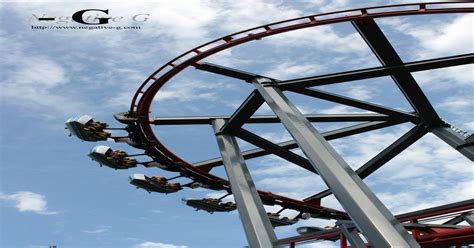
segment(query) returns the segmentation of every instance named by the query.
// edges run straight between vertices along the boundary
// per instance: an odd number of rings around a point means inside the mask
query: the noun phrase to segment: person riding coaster
[[[217,204],[215,205],[219,204],[220,201],[218,199],[212,198],[204,198],[203,201],[210,204]]]
[[[162,185],[167,183],[167,179],[163,177],[153,176],[154,177],[150,177],[151,181],[158,184]]]
[[[228,202],[224,203],[219,204],[225,208],[230,209],[234,209],[236,208],[236,204],[233,202]]]
[[[117,159],[123,159],[129,155],[124,151],[119,150],[115,150],[110,153],[110,155],[111,157]]]
[[[137,163],[137,161],[135,159],[125,158],[119,161],[120,166],[121,165],[127,167],[135,167]]]
[[[100,130],[105,129],[108,125],[107,123],[101,122],[89,121],[91,122],[86,123],[85,127],[87,128],[91,128]]]
[[[109,124],[102,122],[98,122],[90,121],[84,126],[84,130],[86,130],[90,132],[91,137],[101,140],[105,140],[111,136],[111,133],[104,131],[104,130],[108,125]]]

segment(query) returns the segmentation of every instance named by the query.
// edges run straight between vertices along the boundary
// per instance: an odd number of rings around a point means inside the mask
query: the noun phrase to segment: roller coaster
[[[394,216],[367,186],[363,180],[428,133],[432,133],[468,159],[474,161],[474,135],[455,127],[439,116],[411,73],[474,63],[473,53],[409,62],[403,62],[376,22],[377,18],[424,15],[474,13],[474,6],[465,1],[404,4],[355,9],[301,17],[260,26],[225,36],[191,49],[165,64],[153,73],[138,87],[128,111],[115,114],[115,119],[123,125],[128,136],[115,137],[106,123],[96,121],[89,115],[80,115],[65,122],[71,134],[84,141],[95,142],[111,139],[142,150],[148,161],[139,161],[125,152],[100,145],[93,148],[88,156],[101,164],[116,169],[127,169],[142,165],[148,168],[155,167],[178,174],[173,178],[135,174],[130,177],[130,183],[149,192],[175,193],[186,187],[193,189],[198,187],[227,192],[222,198],[182,199],[186,205],[212,213],[238,210],[250,247],[294,247],[299,244],[324,240],[334,241],[339,240],[342,247],[373,247],[447,247],[474,244],[474,200],[472,199]],[[383,66],[288,80],[282,80],[206,62],[207,57],[238,45],[287,32],[325,25],[350,22]],[[151,117],[150,107],[159,90],[170,80],[189,66],[201,71],[243,81],[255,88],[231,116]],[[328,189],[302,199],[295,199],[257,189],[244,160],[265,156],[271,153],[322,178]],[[168,149],[151,129],[156,125],[211,125],[222,157],[196,163],[189,163]],[[358,169],[354,171],[328,141],[406,123],[412,124],[412,128]],[[376,78],[386,76],[391,77],[414,111],[408,112],[320,90],[319,86]],[[285,91],[303,95],[372,112],[356,114],[304,114],[284,95]],[[294,140],[279,143],[274,143],[244,128],[246,123],[282,123]],[[299,227],[297,236],[277,240],[273,228],[291,225],[308,218],[335,220],[333,227]],[[321,133],[311,124],[321,122],[362,122],[358,124]],[[333,194],[345,211],[324,207],[320,200]],[[254,115],[264,103],[268,104],[275,115]],[[236,137],[259,148],[244,151],[240,150]],[[228,179],[211,174],[212,169],[223,165]],[[295,218],[280,217],[281,211],[287,209],[298,211]],[[264,205],[282,207],[278,213],[265,213]],[[185,177],[191,180],[189,184],[170,183],[174,178]],[[222,202],[228,195],[233,195],[235,202]],[[292,152],[296,148],[300,148],[305,156]]]

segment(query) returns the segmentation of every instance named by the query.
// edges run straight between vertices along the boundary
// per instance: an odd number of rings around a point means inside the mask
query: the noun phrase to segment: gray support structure
[[[263,248],[278,247],[278,243],[277,239],[257,191],[234,136],[226,134],[220,132],[221,128],[225,125],[225,121],[221,119],[216,119],[213,123],[213,127],[216,133],[217,142],[219,147],[223,162],[231,187],[232,192],[234,196],[239,213],[249,244],[250,248]]]
[[[474,226],[474,214],[473,212],[469,212],[460,215],[442,224],[445,226],[448,225],[457,225],[462,222],[465,221],[471,226]]]
[[[467,136],[462,133],[458,132],[449,124],[447,124],[451,126],[447,127],[445,126],[433,128],[432,133],[439,137],[442,140],[472,161],[474,161],[474,136],[472,135]]]
[[[468,214],[464,214],[463,217],[464,219],[469,225],[474,226],[474,213],[466,213]]]
[[[399,71],[390,75],[411,105],[419,115],[425,124],[431,127],[442,125],[442,122],[435,110],[411,74],[406,71]],[[352,23],[361,36],[379,60],[384,66],[400,66],[404,64],[401,59],[386,37],[372,18],[366,18],[353,21]]]
[[[354,226],[352,222],[348,221],[338,221],[336,224],[338,225],[341,231],[346,238],[350,243],[352,248],[365,248],[367,247],[365,243],[359,235],[359,233],[355,226]]]
[[[270,107],[275,113],[292,136],[296,142],[323,179],[359,229],[366,235],[372,246],[377,247],[421,247],[367,186],[363,183],[362,179],[358,176],[335,150],[290,101],[283,95],[281,91],[272,84],[271,80],[263,78],[259,78],[252,82]]]

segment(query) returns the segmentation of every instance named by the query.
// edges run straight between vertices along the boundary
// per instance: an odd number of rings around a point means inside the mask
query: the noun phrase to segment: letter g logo
[[[94,23],[86,22],[83,18],[84,13],[90,11],[99,11],[108,14],[108,9],[104,10],[98,9],[84,9],[86,10],[81,10],[76,12],[72,15],[72,19],[77,22],[82,24],[91,25],[97,25],[106,24],[108,23],[110,18],[94,18],[100,21],[98,23]]]

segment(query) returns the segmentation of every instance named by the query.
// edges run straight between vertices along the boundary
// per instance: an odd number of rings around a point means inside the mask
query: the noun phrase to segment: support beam
[[[367,247],[365,243],[359,235],[358,231],[354,225],[349,221],[338,221],[336,224],[338,225],[341,231],[345,237],[350,243],[351,247],[358,248],[365,248]]]
[[[239,107],[230,118],[230,119],[225,122],[225,124],[220,131],[224,133],[230,133],[234,132],[240,128],[258,109],[262,105],[264,101],[260,94],[256,91],[253,91],[247,98]]]
[[[277,156],[293,163],[305,169],[317,174],[317,172],[307,159],[288,150],[259,136],[248,131],[244,129],[240,129],[240,131],[236,132],[237,137],[265,150]]]
[[[371,68],[323,75],[290,80],[281,81],[276,83],[281,90],[289,90],[299,88],[318,86],[351,81],[387,76],[399,72],[412,72],[435,69],[452,66],[456,66],[474,63],[474,56],[471,52],[471,54],[460,55],[448,57],[412,62],[394,66],[388,66]]]
[[[426,125],[433,127],[442,125],[442,122],[431,104],[411,74],[406,71],[399,71],[390,75],[411,105]],[[404,64],[390,43],[381,30],[372,18],[365,18],[352,21],[352,23],[356,29],[368,45],[379,60],[384,66],[400,66]]]
[[[474,213],[471,212],[471,213],[464,214],[463,217],[464,219],[469,225],[474,226]]]
[[[255,74],[235,69],[210,63],[204,62],[200,62],[196,67],[196,69],[213,73],[221,75],[238,79],[246,81],[250,83],[254,78],[262,77],[262,76]]]
[[[474,214],[473,212],[469,212],[460,215],[442,224],[445,225],[457,225],[465,220],[469,225],[474,226]]]
[[[285,97],[279,89],[270,85],[264,86],[260,83],[271,83],[266,79],[256,79],[253,83],[262,96],[270,107],[280,119],[283,124],[305,154],[308,159],[334,194],[354,222],[367,237],[374,247],[420,247],[399,221],[398,221],[375,195],[364,183],[336,151],[289,100]]]
[[[218,119],[213,122],[213,127],[215,131],[217,141],[226,171],[236,203],[239,213],[249,244],[250,248],[265,248],[278,247],[278,243],[277,239],[259,196],[236,141],[235,137],[227,134],[220,133],[221,128],[225,125],[225,120]]]
[[[309,114],[304,116],[311,122],[354,122],[377,121],[389,121],[395,119],[387,115],[382,114],[362,113],[356,114]],[[183,116],[157,117],[152,120],[150,124],[157,125],[210,125],[214,119],[223,119],[228,120],[232,116],[226,116]],[[280,123],[279,119],[274,115],[252,115],[245,123],[249,124],[276,123]]]
[[[474,161],[474,135],[463,132],[451,125],[447,123],[446,125],[439,127],[434,128],[430,131],[434,134],[449,145],[454,148],[463,155],[472,161]]]
[[[332,140],[349,136],[357,134],[399,124],[404,122],[393,122],[378,121],[374,122],[370,122],[359,124],[322,133],[323,137],[327,140]],[[265,150],[260,148],[256,148],[242,152],[244,159],[251,159],[271,154],[271,153]],[[219,157],[195,163],[194,162],[194,166],[201,168],[210,168],[220,166],[222,165],[222,158]],[[276,144],[284,149],[288,150],[293,149],[298,147],[294,140],[283,142]]]
[[[378,154],[367,162],[356,171],[356,172],[362,180],[374,172],[414,143],[426,134],[429,131],[423,126],[415,126],[401,137]],[[308,200],[319,199],[331,195],[331,191],[329,189],[318,193],[312,196],[305,199],[305,201]]]
[[[337,94],[326,92],[320,90],[303,88],[302,88],[292,90],[292,91],[309,96],[318,98],[350,106],[354,107],[384,114],[394,117],[394,118],[405,119],[409,120],[416,123],[419,119],[416,115],[395,109],[355,99],[348,97],[342,96]]]

